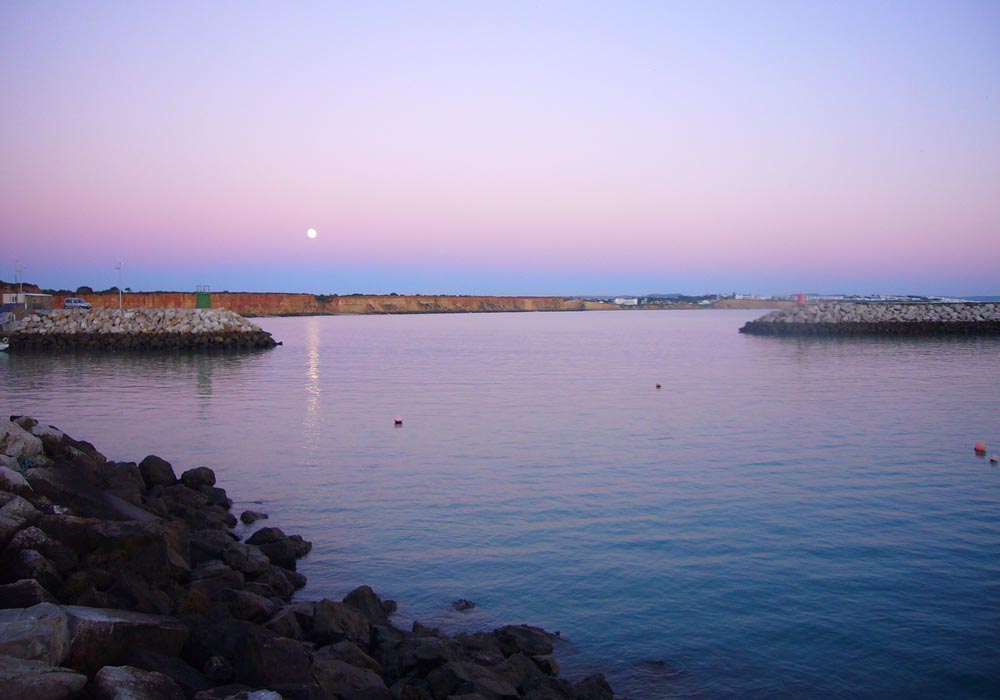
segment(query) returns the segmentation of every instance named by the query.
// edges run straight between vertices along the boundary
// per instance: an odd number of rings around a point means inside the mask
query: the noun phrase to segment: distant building
[[[623,306],[638,306],[638,298],[634,297],[617,297],[612,301],[616,304]]]

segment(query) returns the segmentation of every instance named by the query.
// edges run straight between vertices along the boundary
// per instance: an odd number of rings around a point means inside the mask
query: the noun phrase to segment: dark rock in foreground
[[[490,632],[449,636],[414,622],[412,630],[400,630],[390,622],[397,605],[362,585],[339,601],[290,602],[306,578],[294,571],[296,560],[308,554],[312,544],[276,527],[259,528],[244,542],[230,529],[237,524],[226,492],[215,485],[215,474],[205,466],[184,471],[178,479],[171,464],[153,455],[138,464],[111,462],[89,445],[24,416],[0,424],[0,600],[0,697],[25,699],[253,700],[443,700],[460,697],[473,699],[606,700],[614,695],[600,674],[571,684],[560,677],[551,634],[537,627],[515,624]]]

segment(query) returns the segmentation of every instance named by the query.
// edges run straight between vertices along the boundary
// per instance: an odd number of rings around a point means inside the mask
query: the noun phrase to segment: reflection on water
[[[971,455],[976,439],[998,444],[1000,342],[985,340],[792,339],[751,337],[736,331],[757,312],[631,312],[627,313],[337,317],[259,319],[284,345],[272,350],[240,355],[11,356],[0,367],[4,407],[59,426],[116,459],[136,460],[155,452],[182,468],[212,465],[238,506],[262,499],[273,524],[315,542],[301,569],[309,578],[308,597],[340,596],[363,582],[400,601],[400,617],[458,628],[527,621],[564,632],[561,661],[571,675],[602,668],[621,695],[639,699],[666,697],[1000,697],[995,661],[1000,653],[1000,470]],[[478,603],[469,615],[448,608],[460,596]]]
[[[317,453],[319,446],[319,434],[321,423],[321,418],[319,410],[321,390],[320,385],[320,317],[309,317],[304,320],[306,346],[308,357],[307,369],[305,378],[306,404],[306,415],[304,423],[304,441],[307,452]]]

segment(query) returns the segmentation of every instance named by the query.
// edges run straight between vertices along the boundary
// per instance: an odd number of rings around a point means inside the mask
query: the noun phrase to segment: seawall
[[[276,343],[271,335],[232,311],[220,309],[104,309],[59,309],[46,314],[32,314],[21,319],[9,336],[10,351],[39,350],[98,350],[103,351],[169,349],[240,349],[273,347]]]
[[[360,295],[338,296],[295,293],[246,293],[212,292],[210,296],[211,307],[226,309],[245,316],[353,314],[400,314],[541,311],[581,311],[595,306],[582,300],[559,297],[510,297],[488,296],[424,295],[393,296],[389,295]],[[197,305],[198,294],[181,292],[136,292],[122,294],[121,301],[124,308],[163,308],[194,309]],[[116,292],[71,295],[54,295],[53,306],[59,309],[67,296],[83,298],[95,308],[118,308],[120,298]]]
[[[1000,303],[837,303],[808,304],[772,312],[743,326],[739,332],[756,335],[791,336],[926,336],[949,335],[1000,335]]]

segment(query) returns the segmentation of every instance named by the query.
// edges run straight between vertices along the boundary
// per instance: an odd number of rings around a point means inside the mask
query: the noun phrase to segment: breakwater
[[[555,635],[528,625],[510,625],[486,632],[450,635],[415,622],[408,631],[392,625],[395,602],[381,599],[369,586],[359,586],[341,600],[292,601],[292,595],[307,584],[295,563],[311,551],[311,543],[271,525],[267,514],[244,510],[240,529],[229,497],[210,468],[199,466],[177,473],[169,462],[151,454],[138,463],[110,461],[92,445],[25,416],[0,423],[0,693],[3,697],[100,700],[123,697],[216,700],[246,698],[332,700],[443,700],[457,696],[491,699],[611,700],[614,693],[599,673],[571,683],[560,677],[554,650]]]
[[[272,316],[347,314],[399,314],[544,311],[579,311],[594,308],[618,308],[617,306],[560,297],[526,297],[434,295],[331,295],[296,293],[245,293],[213,292],[208,294],[211,307],[228,309],[244,316]],[[122,303],[125,308],[164,308],[195,309],[199,300],[196,293],[174,292],[129,292],[122,295]],[[73,295],[84,299],[96,308],[117,308],[120,303],[118,293],[92,293]],[[66,295],[53,295],[53,306],[61,307]]]
[[[237,349],[273,347],[276,343],[270,334],[234,312],[222,309],[121,309],[84,309],[55,310],[49,313],[29,315],[20,320],[9,334],[11,352],[38,350],[98,350],[103,351],[169,349]]]
[[[989,303],[813,303],[772,312],[739,328],[741,333],[780,336],[924,336],[947,335],[1000,335],[1000,304]]]

